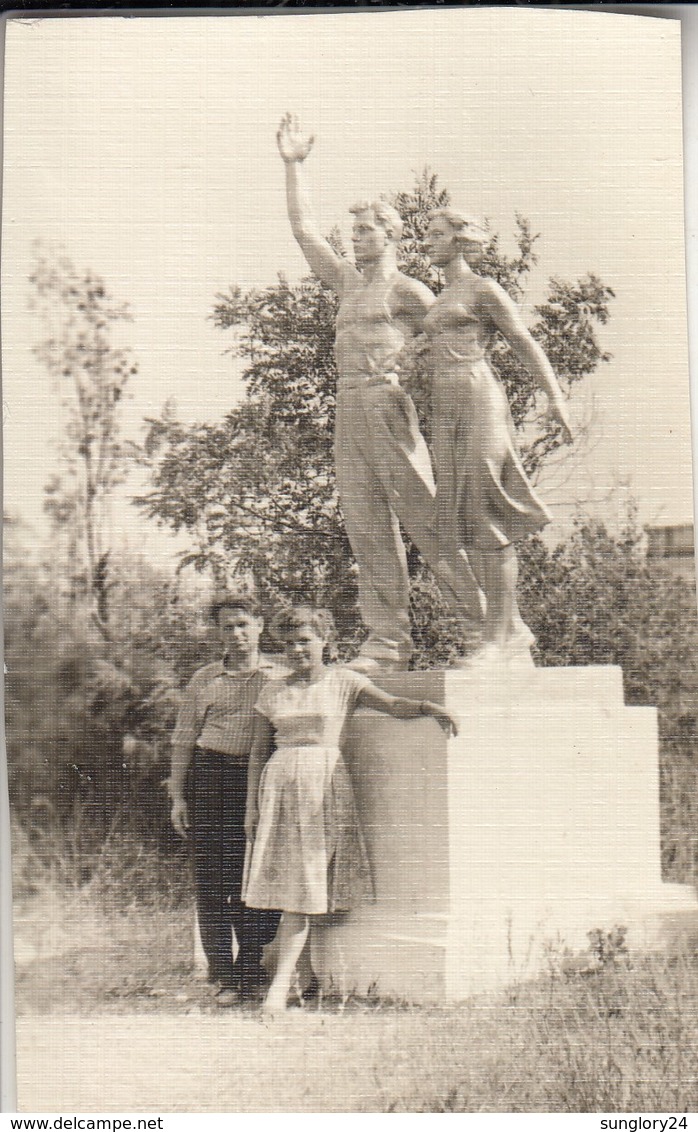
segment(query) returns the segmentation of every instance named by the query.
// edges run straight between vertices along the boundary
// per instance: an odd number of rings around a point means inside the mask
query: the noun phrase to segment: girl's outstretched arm
[[[372,684],[360,691],[357,703],[361,706],[404,720],[414,719],[423,716],[432,716],[447,734],[454,736],[458,734],[458,725],[454,716],[441,705],[426,700],[418,701],[403,697],[392,696]]]

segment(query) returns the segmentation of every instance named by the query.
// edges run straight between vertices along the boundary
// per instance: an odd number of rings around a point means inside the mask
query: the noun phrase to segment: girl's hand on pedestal
[[[458,724],[456,718],[448,711],[444,708],[436,705],[429,705],[429,712],[449,738],[454,737],[458,735]]]

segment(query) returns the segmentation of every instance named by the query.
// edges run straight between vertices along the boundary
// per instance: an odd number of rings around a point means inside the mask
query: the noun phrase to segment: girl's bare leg
[[[263,1013],[269,1015],[277,1014],[286,1010],[288,996],[295,969],[307,942],[309,929],[309,920],[307,914],[284,912],[277,932],[276,941],[278,945],[276,970],[262,1008]]]
[[[315,976],[311,961],[310,944],[310,932],[308,934],[305,945],[296,965],[296,975],[300,992],[302,994],[312,982]]]

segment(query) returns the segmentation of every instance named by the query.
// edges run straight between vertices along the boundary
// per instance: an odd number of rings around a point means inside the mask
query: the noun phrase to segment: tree
[[[179,684],[208,654],[197,609],[181,579],[162,575],[142,556],[126,553],[110,535],[108,518],[112,495],[128,471],[130,453],[121,436],[119,409],[129,381],[138,371],[131,350],[112,341],[122,325],[132,319],[127,307],[112,299],[102,278],[90,270],[78,270],[67,257],[39,251],[31,279],[34,307],[43,320],[43,337],[36,351],[56,383],[65,422],[59,448],[59,470],[47,487],[46,506],[52,521],[45,557],[27,556],[20,524],[10,517],[6,550],[6,641],[8,705],[8,750],[13,803],[29,824],[38,799],[61,827],[79,828],[86,856],[115,823],[124,823],[144,836],[163,829],[152,817],[166,805],[158,783],[163,777]]]
[[[108,633],[110,580],[109,569],[108,509],[114,489],[124,479],[126,453],[120,438],[120,407],[129,379],[138,372],[131,350],[111,343],[119,324],[133,319],[126,304],[118,304],[109,293],[103,279],[91,270],[77,268],[68,257],[52,251],[45,252],[37,245],[35,266],[29,280],[33,286],[33,306],[44,322],[44,336],[35,351],[54,380],[67,419],[59,451],[61,468],[46,487],[46,508],[56,525],[67,537],[69,555],[75,558],[74,583],[88,594],[93,618],[104,634]]]
[[[333,347],[337,303],[335,295],[313,277],[292,285],[281,276],[274,285],[244,294],[235,286],[217,296],[211,318],[222,331],[236,330],[236,351],[247,360],[245,400],[218,423],[183,427],[169,411],[151,422],[143,456],[151,469],[152,489],[139,501],[147,514],[190,534],[195,549],[184,560],[222,580],[233,574],[249,576],[263,595],[310,598],[328,606],[340,621],[343,643],[350,650],[360,629],[356,603],[356,573],[335,490],[332,449],[336,375]],[[563,386],[569,389],[608,358],[596,340],[596,328],[607,320],[612,291],[591,275],[573,283],[551,280],[547,301],[539,306],[533,332],[553,353]],[[438,291],[441,282],[420,247],[430,210],[448,204],[449,195],[426,170],[410,192],[397,193],[394,201],[406,225],[401,255],[404,268]],[[536,261],[534,246],[538,238],[523,218],[516,217],[516,255],[507,258],[495,233],[485,251],[484,269],[518,298],[522,297],[525,278]],[[509,391],[516,423],[522,426],[530,416],[535,397],[529,382],[520,382],[519,367],[502,341],[495,346],[495,363]],[[426,602],[455,648],[462,647],[413,547],[409,555],[412,575],[421,581],[413,596],[417,622],[420,603]],[[418,350],[405,364],[403,376],[428,429],[428,397]],[[525,452],[530,471],[535,471],[560,443],[554,431],[537,434]]]
[[[166,801],[161,785],[168,762],[170,734],[178,701],[178,686],[210,656],[195,596],[187,592],[182,579],[162,576],[144,559],[113,551],[110,624],[116,641],[107,643],[95,629],[80,602],[65,598],[57,582],[66,563],[54,552],[39,553],[18,519],[5,515],[4,576],[4,636],[6,671],[6,733],[10,793],[14,813],[30,835],[53,849],[64,841],[85,879],[108,833],[117,829],[138,841],[171,842]]]

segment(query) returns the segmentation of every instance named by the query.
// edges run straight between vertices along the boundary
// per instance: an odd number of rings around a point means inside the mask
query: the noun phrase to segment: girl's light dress
[[[274,726],[276,749],[262,771],[259,790],[259,821],[253,846],[248,843],[242,896],[247,906],[313,914],[349,910],[357,901],[372,894],[368,860],[358,818],[351,783],[340,750],[342,734],[362,690],[371,684],[365,676],[341,667],[327,667],[319,679],[309,685],[287,679],[268,681],[255,706]]]

